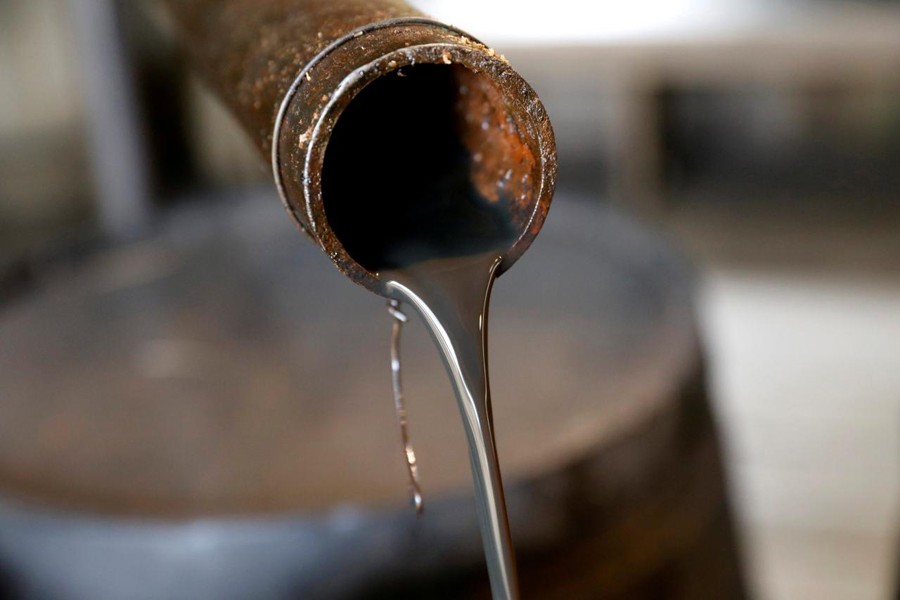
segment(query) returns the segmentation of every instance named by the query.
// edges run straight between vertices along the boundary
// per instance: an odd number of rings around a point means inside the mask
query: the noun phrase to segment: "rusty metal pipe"
[[[505,58],[461,31],[427,18],[402,2],[391,0],[166,0],[189,55],[201,74],[236,116],[262,153],[271,157],[274,178],[284,204],[297,223],[350,279],[377,293],[386,294],[378,273],[383,261],[370,250],[388,236],[403,234],[390,224],[400,211],[414,212],[433,195],[436,184],[459,179],[495,209],[505,213],[515,229],[500,270],[506,270],[526,250],[544,223],[555,185],[556,157],[553,133],[545,109],[530,86],[509,65]],[[453,222],[460,235],[477,235],[479,223]],[[421,226],[412,218],[405,227]]]

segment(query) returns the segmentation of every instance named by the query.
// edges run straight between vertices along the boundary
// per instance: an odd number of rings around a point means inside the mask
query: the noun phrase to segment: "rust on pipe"
[[[386,294],[378,271],[388,265],[378,250],[388,238],[405,235],[426,225],[421,219],[442,220],[442,207],[422,217],[413,216],[441,190],[473,189],[492,210],[503,212],[514,228],[500,271],[506,270],[522,255],[542,227],[555,188],[556,160],[554,137],[546,111],[530,86],[511,68],[505,58],[460,30],[427,18],[402,2],[390,0],[167,0],[191,61],[239,120],[263,155],[271,157],[273,174],[282,199],[290,215],[348,277],[378,294]],[[484,226],[484,215],[462,212],[445,225],[455,234],[475,237]]]

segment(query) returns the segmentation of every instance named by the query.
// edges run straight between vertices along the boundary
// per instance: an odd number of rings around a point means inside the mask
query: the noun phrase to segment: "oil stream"
[[[494,600],[514,600],[518,598],[516,570],[493,428],[487,358],[488,311],[491,291],[502,257],[499,252],[487,252],[477,255],[427,260],[382,273],[390,294],[395,300],[412,306],[422,318],[438,348],[454,388],[469,447],[478,516]],[[421,501],[415,460],[406,431],[406,419],[399,382],[399,315],[392,311],[395,319],[392,358],[395,394],[415,506],[421,511]],[[399,306],[391,305],[393,311],[399,311]]]

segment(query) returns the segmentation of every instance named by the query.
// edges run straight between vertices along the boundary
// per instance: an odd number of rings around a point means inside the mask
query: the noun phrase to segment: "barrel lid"
[[[390,324],[382,299],[348,283],[319,250],[298,235],[269,196],[220,210],[195,209],[179,212],[152,238],[97,253],[0,312],[0,492],[41,505],[111,514],[202,516],[242,513],[319,512],[341,505],[392,508],[406,505],[407,487],[391,397],[388,344]],[[687,272],[666,246],[609,209],[563,199],[534,248],[494,287],[490,348],[496,430],[507,481],[544,476],[639,426],[670,404],[698,361]],[[424,328],[413,322],[404,339],[404,374],[411,429],[427,497],[469,492],[469,463],[452,391]]]

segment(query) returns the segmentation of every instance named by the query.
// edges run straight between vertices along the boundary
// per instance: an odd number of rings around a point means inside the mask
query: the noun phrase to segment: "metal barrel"
[[[188,53],[200,73],[232,111],[262,153],[271,157],[273,175],[285,206],[296,222],[349,278],[377,293],[385,294],[376,264],[360,248],[388,232],[390,219],[413,202],[429,202],[434,186],[460,180],[508,218],[514,231],[500,271],[505,270],[522,255],[542,227],[553,194],[557,169],[554,137],[547,113],[531,87],[510,66],[503,56],[458,29],[427,18],[404,3],[392,0],[167,0]],[[478,235],[479,223],[455,220],[460,236]],[[349,106],[354,105],[352,125],[340,126]],[[415,198],[399,207],[392,197]]]

